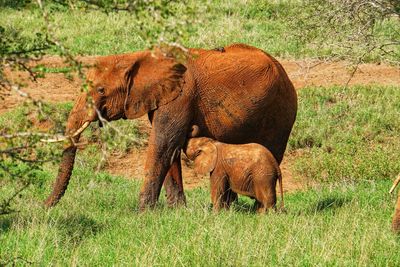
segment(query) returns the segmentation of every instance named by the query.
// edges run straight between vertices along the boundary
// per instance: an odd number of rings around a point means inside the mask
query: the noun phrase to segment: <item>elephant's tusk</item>
[[[389,192],[389,194],[391,194],[397,186],[399,184],[400,180],[400,174],[393,183],[393,184]]]
[[[40,139],[41,142],[50,143],[61,142],[67,140],[67,137],[63,136],[56,136],[55,138],[51,139]]]
[[[49,143],[62,142],[66,140],[70,140],[71,142],[74,146],[76,145],[73,141],[72,139],[80,134],[89,126],[90,122],[88,121],[86,121],[80,128],[71,135],[67,136],[61,136],[59,135],[52,139],[42,139],[39,141]]]
[[[89,126],[90,122],[88,121],[87,121],[82,125],[83,126],[79,128],[75,133],[71,135],[72,138],[75,137],[80,134]]]

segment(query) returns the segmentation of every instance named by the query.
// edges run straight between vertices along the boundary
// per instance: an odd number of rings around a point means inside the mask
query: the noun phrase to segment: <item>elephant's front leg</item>
[[[186,200],[183,187],[182,175],[181,164],[181,159],[179,154],[174,160],[167,174],[164,182],[164,186],[166,191],[166,197],[168,205],[172,207],[175,206],[186,205]]]
[[[214,212],[218,212],[221,208],[227,208],[226,203],[224,203],[224,194],[226,190],[227,178],[221,170],[215,169],[212,174],[211,172],[210,179],[210,194]]]
[[[169,198],[175,201],[178,197],[172,195],[181,195],[184,200],[183,187],[177,181],[172,181],[174,178],[181,179],[180,168],[174,164],[171,165],[175,151],[180,149],[181,146],[178,141],[186,136],[185,135],[179,136],[179,133],[174,133],[171,137],[171,133],[166,133],[162,134],[153,126],[150,138],[145,167],[145,178],[140,193],[140,210],[143,210],[147,207],[153,207],[156,203],[159,197],[162,185],[167,175],[168,180],[166,186],[168,195],[170,194]]]
[[[141,188],[139,199],[139,209],[143,210],[148,207],[153,207],[156,203],[159,197],[162,185],[167,176],[166,186],[168,197],[171,201],[185,201],[183,190],[180,163],[179,153],[186,139],[191,118],[187,115],[192,113],[188,112],[187,103],[178,103],[168,107],[164,106],[155,111],[153,117],[151,134],[150,134],[145,166],[145,176],[143,184]]]

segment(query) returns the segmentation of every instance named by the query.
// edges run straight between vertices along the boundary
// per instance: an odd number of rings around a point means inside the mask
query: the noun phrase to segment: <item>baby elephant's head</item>
[[[207,174],[213,171],[215,167],[217,160],[217,148],[214,140],[204,137],[199,138],[193,138],[189,139],[186,149],[185,153],[189,159],[194,161],[195,171],[200,174]]]

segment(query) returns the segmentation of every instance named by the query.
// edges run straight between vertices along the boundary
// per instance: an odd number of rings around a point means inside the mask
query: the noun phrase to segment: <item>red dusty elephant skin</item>
[[[185,196],[183,190],[179,152],[185,143],[193,124],[198,125],[202,134],[219,141],[233,144],[248,143],[258,143],[268,148],[280,164],[297,113],[297,97],[296,92],[286,73],[277,60],[261,50],[244,44],[235,44],[219,49],[210,50],[198,49],[189,49],[189,58],[184,65],[158,50],[152,51],[143,51],[127,54],[100,57],[95,67],[88,72],[89,90],[78,97],[69,116],[65,132],[78,142],[80,134],[90,122],[97,121],[100,115],[107,120],[134,119],[148,113],[152,126],[146,158],[144,180],[140,193],[140,210],[154,206],[158,199],[163,182],[166,189],[168,204],[173,205],[185,203]],[[55,205],[63,195],[67,187],[73,168],[76,149],[72,144],[64,150],[57,178],[52,192],[44,204],[49,207]]]
[[[211,198],[215,212],[222,208],[230,208],[231,200],[236,198],[229,195],[235,193],[251,197],[256,199],[257,212],[262,213],[271,208],[275,208],[276,200],[276,183],[279,179],[279,184],[281,196],[281,208],[283,208],[283,197],[282,178],[281,171],[277,162],[269,150],[259,144],[254,143],[246,144],[227,144],[216,141],[209,138],[202,137],[189,139],[185,152],[189,159],[194,160],[195,171],[200,174],[210,174],[210,180]]]

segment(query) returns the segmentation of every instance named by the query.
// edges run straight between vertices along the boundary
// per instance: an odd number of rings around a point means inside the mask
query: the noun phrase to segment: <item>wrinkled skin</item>
[[[230,190],[235,193],[247,196],[256,199],[257,213],[264,213],[268,209],[275,208],[276,200],[276,184],[277,180],[281,180],[281,172],[278,164],[269,150],[258,144],[253,143],[237,145],[227,144],[215,141],[209,138],[190,138],[185,152],[188,158],[194,161],[195,171],[200,174],[210,174],[211,199],[215,211],[225,208],[229,208],[231,199],[225,195],[230,194]],[[280,181],[281,193],[282,193],[282,184]],[[283,195],[282,197],[282,206],[283,204]]]
[[[92,122],[99,119],[99,114],[107,120],[132,119],[148,114],[152,126],[146,158],[144,180],[140,193],[140,210],[154,206],[158,199],[162,185],[166,188],[168,204],[173,205],[185,203],[181,172],[180,151],[186,141],[191,125],[198,125],[203,136],[207,136],[217,140],[229,143],[258,143],[270,149],[277,161],[281,162],[297,111],[297,96],[293,86],[282,67],[276,60],[261,50],[245,45],[237,44],[215,50],[189,49],[190,58],[184,65],[158,51],[144,51],[120,55],[100,57],[96,65],[88,74],[89,91],[79,96],[69,116],[66,130],[66,134],[72,134],[86,122]],[[49,207],[55,205],[64,193],[71,175],[76,150],[70,146],[65,149],[53,191],[44,204]],[[79,136],[75,136],[75,142],[79,141]]]

